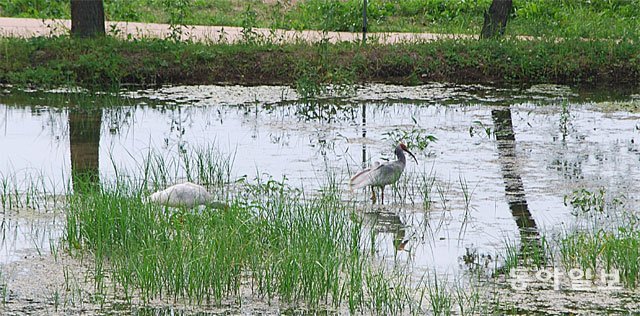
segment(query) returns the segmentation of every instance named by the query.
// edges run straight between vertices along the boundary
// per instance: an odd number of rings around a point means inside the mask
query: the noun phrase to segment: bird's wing
[[[370,168],[365,169],[361,171],[355,175],[350,179],[350,185],[351,189],[357,189],[365,186],[372,185],[375,180],[377,173],[382,166],[379,162],[375,162]]]
[[[190,182],[185,182],[171,186],[164,190],[153,193],[150,197],[150,201],[160,204],[177,207],[178,206],[191,206],[205,204],[211,199],[211,196],[204,187]]]
[[[169,202],[169,198],[170,196],[169,191],[168,193],[166,189],[165,190],[159,191],[154,193],[149,196],[150,201],[155,203],[158,204],[166,204]]]

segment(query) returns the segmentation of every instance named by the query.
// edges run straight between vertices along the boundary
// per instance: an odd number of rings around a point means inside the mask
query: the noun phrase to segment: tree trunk
[[[489,10],[484,13],[484,21],[480,37],[482,39],[498,37],[503,35],[505,31],[508,17],[511,12],[513,4],[512,5],[512,0],[493,0],[489,8]]]
[[[71,19],[72,21],[71,32],[72,36],[85,37],[103,36],[105,33],[105,24],[103,0],[71,0]]]

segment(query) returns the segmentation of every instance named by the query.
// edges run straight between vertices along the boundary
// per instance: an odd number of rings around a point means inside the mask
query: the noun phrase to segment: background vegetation
[[[66,37],[20,39],[2,38],[0,44],[0,82],[25,85],[29,84],[54,86],[68,84],[89,87],[118,87],[124,84],[210,84],[215,83],[238,84],[289,84],[297,87],[301,93],[312,95],[322,92],[323,84],[346,85],[362,82],[389,82],[407,84],[417,84],[428,81],[444,81],[468,83],[507,83],[522,84],[545,83],[610,85],[615,84],[635,85],[640,79],[640,52],[633,42],[566,40],[560,43],[550,40],[523,41],[519,40],[486,41],[470,40],[444,40],[428,43],[410,43],[395,45],[384,45],[373,43],[363,46],[356,43],[326,44],[295,43],[283,45],[265,43],[211,44],[176,42],[168,40],[140,40],[131,42],[110,38],[83,40]]]
[[[269,1],[245,0],[105,0],[105,9],[108,20],[206,25],[246,26],[248,19],[257,27],[292,29],[317,29],[331,31],[361,31],[361,16],[362,0],[273,0]],[[507,31],[508,35],[616,38],[639,37],[640,0],[607,0],[597,1],[575,0],[514,0],[514,9]],[[459,1],[441,0],[369,0],[368,5],[370,31],[436,32],[478,34],[483,23],[483,13],[489,6],[492,0],[463,0]],[[0,16],[45,18],[70,18],[69,0],[0,0]]]
[[[552,0],[514,1],[514,10],[508,26],[506,39],[495,41],[457,40],[391,45],[377,44],[374,39],[365,46],[354,43],[302,43],[276,44],[251,30],[255,27],[355,31],[361,28],[361,0],[251,1],[227,0],[126,0],[104,1],[108,20],[117,20],[170,23],[172,32],[168,39],[125,41],[112,39],[82,40],[63,37],[51,39],[0,39],[0,83],[50,85],[65,84],[104,87],[118,87],[123,84],[288,84],[296,86],[303,95],[311,96],[322,92],[326,84],[349,85],[360,82],[386,82],[414,84],[430,81],[533,84],[538,83],[620,85],[636,85],[640,78],[640,54],[636,44],[640,37],[640,0],[614,1],[556,1]],[[375,0],[367,2],[371,31],[426,31],[452,33],[479,33],[485,11],[492,0],[458,1],[434,0]],[[0,0],[0,15],[45,18],[69,18],[69,2],[65,0]],[[179,43],[183,24],[233,25],[243,28],[244,42],[232,44]],[[534,35],[526,41],[518,40],[514,35]]]

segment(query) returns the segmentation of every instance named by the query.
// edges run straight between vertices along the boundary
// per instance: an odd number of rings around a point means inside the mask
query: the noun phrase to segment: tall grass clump
[[[134,169],[127,172],[142,174],[141,185],[143,190],[156,191],[181,181],[188,181],[200,184],[214,189],[212,192],[216,197],[221,198],[228,197],[228,186],[232,180],[231,176],[235,154],[222,154],[215,147],[215,145],[210,145],[206,147],[192,148],[179,148],[177,152],[173,152],[168,155],[163,155],[154,151],[150,151]],[[115,166],[115,170],[123,170],[124,167]]]
[[[55,183],[48,178],[41,174],[25,172],[20,172],[4,174],[0,172],[0,207],[3,211],[27,209],[40,210],[49,210],[56,209],[61,203],[59,197],[65,193],[65,189],[59,190],[57,189],[65,186],[60,183]]]
[[[283,181],[256,179],[254,183],[245,182],[226,200],[229,206],[224,210],[200,209],[173,209],[148,203],[139,179],[119,173],[117,180],[103,185],[92,191],[70,196],[67,217],[66,244],[77,254],[91,254],[94,258],[96,288],[107,293],[111,287],[129,299],[139,298],[146,302],[157,299],[197,304],[222,304],[226,302],[242,303],[248,296],[271,302],[284,302],[291,305],[316,310],[348,308],[351,312],[373,308],[398,312],[403,306],[396,298],[409,299],[409,295],[380,295],[376,288],[405,288],[390,276],[381,277],[379,269],[374,269],[363,244],[362,220],[353,212],[352,207],[341,200],[337,185],[329,185],[320,195],[309,197],[300,189],[290,187]],[[227,170],[224,164],[230,161],[210,157],[213,152],[188,156],[179,167],[189,166],[198,170]],[[144,163],[145,181],[155,180],[158,172],[174,174],[176,166],[172,160],[158,160],[151,154],[152,162]],[[207,168],[198,167],[198,161],[206,161]],[[224,171],[223,183],[228,180]]]
[[[592,271],[595,276],[604,273],[610,274],[617,273],[621,284],[629,288],[636,288],[640,283],[640,230],[634,225],[625,225],[612,231],[599,230],[595,231],[579,231],[568,233],[559,240],[559,249],[562,267],[568,271],[575,268]]]

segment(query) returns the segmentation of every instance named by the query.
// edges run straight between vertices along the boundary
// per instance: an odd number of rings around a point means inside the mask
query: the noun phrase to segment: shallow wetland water
[[[331,177],[338,180],[344,201],[354,201],[375,242],[375,258],[382,264],[403,269],[415,283],[426,276],[437,275],[442,282],[457,283],[481,273],[488,281],[473,285],[478,292],[491,292],[505,313],[576,313],[640,311],[635,290],[579,292],[569,289],[555,290],[552,282],[537,284],[527,291],[513,290],[506,278],[492,278],[504,265],[507,247],[545,236],[549,239],[590,221],[578,216],[566,198],[580,188],[593,192],[604,189],[609,197],[622,199],[626,209],[637,210],[640,184],[640,122],[638,92],[581,91],[561,86],[535,86],[527,89],[437,84],[413,87],[374,85],[358,87],[353,95],[322,98],[316,102],[304,102],[289,87],[187,86],[122,91],[119,98],[105,93],[71,102],[64,91],[19,91],[6,88],[0,95],[0,173],[4,187],[0,273],[4,287],[4,302],[0,309],[9,314],[24,314],[37,311],[51,313],[128,313],[130,308],[91,299],[91,261],[69,257],[61,244],[65,224],[63,208],[53,202],[69,192],[71,173],[89,173],[103,180],[114,177],[118,168],[137,171],[150,150],[169,160],[190,149],[210,146],[233,156],[232,179],[276,179],[314,195]],[[393,145],[401,138],[418,158],[418,164],[409,159],[404,175],[394,188],[386,187],[386,205],[371,205],[369,190],[348,191],[348,177],[377,160],[392,158]],[[218,313],[280,313],[288,308],[259,302],[235,308],[193,308],[158,302],[147,307],[133,306],[133,310],[144,315],[205,312]],[[49,195],[36,211],[14,191],[32,190],[33,183]],[[96,109],[82,110],[77,108],[98,100],[107,100]],[[64,289],[72,274],[76,290]],[[609,223],[614,226],[619,217],[612,214]]]

